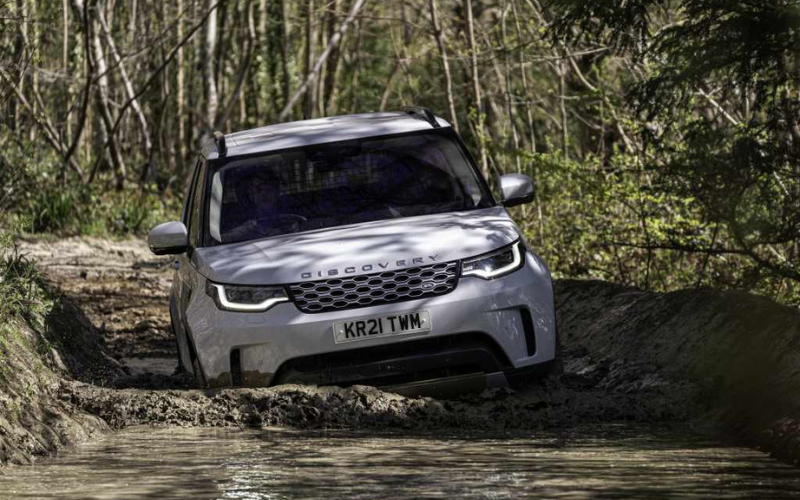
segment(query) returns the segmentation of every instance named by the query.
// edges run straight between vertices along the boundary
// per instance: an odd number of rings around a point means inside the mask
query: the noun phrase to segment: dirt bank
[[[80,411],[72,404],[58,399],[57,395],[61,387],[62,377],[66,374],[64,362],[55,350],[44,347],[48,342],[46,337],[23,322],[12,325],[3,325],[6,330],[0,343],[0,424],[0,465],[8,462],[27,463],[33,456],[50,453],[65,445],[84,440],[96,433],[108,430],[108,425],[101,419],[88,413]]]
[[[37,303],[41,301],[42,308],[34,308],[24,317],[11,316],[0,327],[0,465],[10,462],[19,463],[29,462],[34,456],[51,453],[65,445],[87,439],[96,433],[109,430],[107,423],[96,416],[81,411],[68,402],[60,400],[58,396],[65,379],[80,379],[92,384],[116,379],[124,374],[124,367],[106,355],[102,348],[102,339],[78,307],[44,282],[33,280],[29,285],[36,288]]]
[[[597,362],[611,370],[618,369],[621,373],[613,378],[615,390],[634,390],[648,384],[683,386],[686,390],[687,401],[695,400],[697,411],[693,416],[719,422],[727,430],[789,462],[797,463],[800,458],[800,325],[800,311],[779,305],[767,299],[739,292],[723,292],[712,290],[688,290],[665,294],[649,293],[600,282],[563,281],[557,284],[557,307],[562,321],[565,345],[569,346],[568,363],[580,365],[585,357],[589,366]]]
[[[402,397],[362,386],[346,389],[287,386],[267,389],[191,390],[188,378],[174,375],[174,346],[170,337],[166,298],[171,272],[171,260],[152,256],[141,241],[113,242],[88,239],[25,242],[24,249],[37,258],[50,279],[85,315],[102,351],[125,366],[101,381],[72,370],[59,386],[57,403],[77,414],[95,416],[114,429],[134,424],[240,426],[283,425],[299,427],[377,427],[416,428],[449,427],[536,429],[586,422],[623,420],[652,421],[701,419],[715,423],[790,462],[800,457],[798,411],[800,312],[745,294],[699,290],[662,294],[637,291],[602,282],[562,281],[556,284],[557,305],[565,351],[565,375],[559,379],[533,383],[518,392],[497,390],[452,401]]]

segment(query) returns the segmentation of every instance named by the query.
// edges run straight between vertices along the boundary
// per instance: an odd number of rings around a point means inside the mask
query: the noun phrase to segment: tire
[[[193,375],[198,386],[203,389],[207,388],[207,383],[200,365],[198,357],[194,346],[187,333],[186,341],[188,352],[188,356],[192,363],[191,368],[192,366],[191,374]],[[180,345],[178,354],[179,360],[179,366],[183,365],[181,360]],[[190,373],[188,369],[185,373]],[[176,336],[176,342],[177,340],[177,334]]]
[[[170,323],[171,333],[175,341],[176,348],[177,352],[177,357],[178,365],[175,374],[187,373],[187,368],[183,365],[183,358],[181,354],[181,349],[180,342],[177,335],[171,311],[170,312]]]
[[[199,363],[199,360],[195,354],[192,364],[194,376],[197,383],[201,389],[205,389],[207,386],[206,381]]]

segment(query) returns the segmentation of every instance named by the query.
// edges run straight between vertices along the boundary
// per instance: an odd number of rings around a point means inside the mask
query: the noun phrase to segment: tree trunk
[[[327,114],[336,114],[337,83],[338,69],[340,54],[339,45],[332,49],[326,67],[326,72],[323,93],[325,97],[325,109]],[[340,0],[333,0],[330,7],[331,11],[328,14],[328,24],[327,28],[329,41],[335,36],[340,14]]]
[[[108,70],[99,34],[99,29],[94,22],[87,22],[91,29],[91,34],[94,63],[98,76],[97,80],[98,90],[96,94],[97,105],[99,109],[105,137],[104,142],[108,144],[108,155],[113,168],[116,180],[116,190],[123,190],[126,176],[126,166],[118,147],[114,131],[114,120],[112,116],[109,101]],[[94,178],[94,171],[90,177]]]
[[[256,37],[254,17],[252,0],[247,0],[245,6],[247,18],[247,27],[241,66],[237,73],[237,78],[232,92],[223,110],[217,118],[218,126],[223,126],[228,119],[229,115],[240,95],[250,67],[252,60],[253,45],[255,41]]]
[[[503,51],[503,57],[505,84],[505,101],[507,109],[508,121],[510,125],[513,144],[513,154],[517,172],[522,173],[519,151],[519,140],[514,113],[514,106],[512,102],[512,76],[511,67],[509,59],[507,24],[508,7],[505,0],[503,0],[503,8],[501,16],[501,44]],[[523,217],[525,214],[525,207],[523,204]]]
[[[309,119],[313,117],[315,105],[315,94],[313,86],[314,81],[312,76],[313,74],[315,41],[314,6],[314,0],[306,0],[306,41],[304,79],[307,83],[304,86],[304,104],[303,115],[304,119]]]
[[[223,104],[224,97],[227,93],[227,87],[228,81],[225,69],[226,64],[231,57],[224,57],[232,53],[227,49],[231,44],[227,43],[232,37],[236,29],[228,29],[228,24],[232,21],[228,19],[229,9],[224,8],[224,2],[222,8],[218,8],[215,14],[218,14],[217,21],[215,52],[213,57],[214,61],[214,78],[218,103],[217,106],[217,117],[211,129],[216,130]],[[238,2],[234,2],[234,7],[238,7]],[[233,18],[233,27],[237,21]],[[236,13],[234,8],[234,16]]]
[[[361,52],[363,44],[361,24],[361,21],[355,21],[355,32],[356,30],[354,53],[352,67],[353,67],[350,85],[350,110],[360,110],[360,94],[357,90],[358,88],[361,69]]]
[[[88,14],[84,5],[75,2],[74,4],[78,19],[82,21],[82,28],[83,34],[82,38],[85,57],[85,81],[82,98],[77,124],[77,129],[73,136],[71,128],[71,113],[68,113],[66,120],[66,136],[71,142],[64,156],[64,162],[67,166],[73,159],[74,154],[78,150],[81,140],[85,128],[91,124],[88,118],[90,110],[89,105],[91,96],[92,82],[94,74],[94,68],[88,55],[90,52],[90,30]],[[68,74],[68,61],[65,67],[65,74]],[[68,88],[67,93],[67,99],[70,100],[70,93]],[[89,156],[87,153],[86,157],[88,160]]]
[[[562,124],[562,150],[564,159],[568,161],[569,157],[568,145],[569,143],[568,122],[565,99],[566,88],[565,79],[565,69],[563,61],[558,63],[559,91],[560,94],[559,99],[559,107]]]
[[[346,32],[349,25],[354,19],[358,12],[364,4],[366,0],[355,0],[347,17],[343,22],[336,33],[329,41],[327,46],[314,65],[303,84],[289,101],[279,115],[279,121],[286,118],[294,105],[301,96],[306,95],[311,91],[312,85],[317,75],[331,52],[336,46]]]
[[[62,0],[62,70],[65,76],[69,78],[69,4],[69,0]],[[65,135],[68,139],[72,137],[72,117],[70,112],[68,110],[65,120]],[[65,89],[65,102],[71,102],[71,90],[69,84]]]
[[[202,140],[209,136],[217,119],[219,103],[217,87],[215,76],[216,70],[215,59],[218,33],[216,0],[208,0],[209,10],[213,10],[207,20],[206,25],[205,51],[204,55],[205,59],[203,66],[203,78],[205,82],[206,92],[206,110],[205,108],[206,131]]]
[[[288,14],[288,7],[285,0],[280,0],[281,18],[281,57],[283,80],[282,84],[284,103],[283,101],[284,108],[290,100],[291,82],[291,75],[289,71],[289,48],[290,42],[289,38],[290,30],[290,22]]]
[[[268,104],[268,108],[274,109],[281,100],[281,92],[278,84],[279,78],[278,65],[279,57],[274,57],[274,52],[282,50],[280,43],[280,27],[275,28],[271,26],[269,22],[275,11],[275,7],[279,6],[279,2],[270,3],[266,0],[260,0],[258,6],[258,22],[254,46],[261,58],[256,57],[256,63],[250,65],[247,77],[247,86],[251,87],[250,99],[245,99],[244,106],[244,114],[248,114],[248,109],[252,109],[248,116],[257,117],[263,119],[259,114],[259,102],[263,101]]]
[[[392,84],[396,76],[400,72],[402,65],[401,57],[397,57],[390,73],[387,79],[380,103],[379,107],[379,111],[383,112],[386,108],[388,101],[392,91]]]
[[[484,117],[479,79],[475,38],[474,31],[474,22],[472,10],[471,0],[465,0],[463,2],[466,15],[466,23],[468,47],[470,54],[471,77],[476,117],[475,129],[476,137],[476,141],[479,151],[480,163],[483,174],[488,180],[489,172],[488,160],[485,143],[484,122]]]
[[[429,7],[434,34],[439,52],[445,78],[445,87],[451,124],[458,133],[459,131],[458,122],[455,107],[452,85],[452,80],[443,32],[438,19],[436,0],[429,0]]]
[[[24,95],[25,89],[25,67],[28,62],[27,54],[28,44],[26,43],[28,22],[25,3],[21,0],[16,0],[14,7],[12,16],[20,18],[21,22],[16,22],[16,36],[14,36],[14,41],[13,58],[15,62],[12,66],[14,70],[12,85],[16,86],[20,93]],[[21,110],[14,99],[9,99],[6,103],[8,107],[7,123],[10,129],[18,133],[21,116]],[[4,39],[6,34],[6,30],[10,31],[14,24],[4,25],[3,30]]]
[[[523,94],[525,101],[526,121],[528,129],[530,148],[531,152],[535,153],[537,149],[534,125],[530,103],[531,97],[527,77],[527,73],[524,64],[524,52],[518,49],[518,62],[521,79]],[[516,0],[511,0],[511,3],[514,16],[517,40],[522,41],[522,32],[517,7]]]
[[[140,178],[143,183],[153,179],[156,175],[155,166],[151,136],[147,120],[138,100],[131,81],[126,70],[125,65],[116,48],[116,46],[105,18],[100,6],[95,7],[95,15],[98,22],[104,33],[107,45],[118,70],[125,90],[128,98],[131,102],[131,107],[139,123],[144,141],[145,153],[147,157],[147,165],[143,170]]]
[[[63,63],[62,63],[64,72],[67,73],[68,69],[69,53],[69,0],[62,0],[62,26],[63,30],[62,35],[62,53]]]
[[[185,109],[185,52],[183,46],[178,49],[177,58],[177,76],[176,105],[177,114],[179,154],[179,165],[182,166],[187,159],[186,124],[186,118],[184,117]],[[177,24],[177,37],[179,41],[184,37],[184,0],[177,0],[177,10],[179,17]]]
[[[394,41],[394,36],[392,36],[392,44],[395,49],[395,60],[389,75],[386,81],[384,91],[381,98],[379,109],[381,112],[385,111],[388,101],[393,89],[393,83],[396,76],[402,68],[405,51],[405,45],[402,50],[397,48],[397,45]],[[406,8],[405,3],[401,3],[400,8],[401,18],[404,26],[403,37],[403,46],[407,41],[407,34],[408,30],[405,29],[408,25],[406,17]]]

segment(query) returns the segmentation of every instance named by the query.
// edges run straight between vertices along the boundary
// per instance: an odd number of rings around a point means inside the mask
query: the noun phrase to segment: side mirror
[[[160,224],[150,231],[148,241],[150,249],[155,255],[179,254],[184,253],[188,247],[188,234],[185,225],[179,221],[173,221]]]
[[[534,188],[533,181],[527,175],[519,174],[507,174],[500,177],[500,185],[503,199],[502,200],[503,206],[510,207],[532,202],[534,198]]]

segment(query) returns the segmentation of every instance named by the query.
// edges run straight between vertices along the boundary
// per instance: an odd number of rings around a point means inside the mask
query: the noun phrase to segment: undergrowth
[[[5,214],[3,227],[0,231],[0,382],[8,380],[6,370],[12,369],[5,360],[20,345],[26,349],[37,352],[39,356],[45,356],[52,348],[43,335],[37,335],[35,340],[29,339],[20,333],[24,324],[38,332],[44,332],[47,327],[46,322],[54,304],[53,298],[45,286],[41,275],[35,263],[19,250],[14,239],[16,234],[25,223],[18,220],[12,223],[6,219],[10,218]],[[39,358],[33,356],[28,367],[39,377],[43,365]]]
[[[174,202],[165,201],[158,193],[144,190],[134,192],[107,190],[80,184],[70,186],[66,189],[56,184],[45,181],[40,184],[37,190],[29,195],[17,213],[31,221],[29,231],[36,233],[52,233],[66,235],[121,236],[132,234],[143,234],[159,223],[177,218],[178,208]]]
[[[33,144],[23,144],[13,143],[0,153],[0,208],[7,216],[0,223],[0,229],[8,229],[9,222],[19,226],[22,232],[55,234],[60,236],[75,235],[88,235],[102,237],[111,237],[145,233],[158,223],[179,218],[181,197],[168,190],[164,192],[154,184],[117,190],[110,187],[110,180],[100,173],[91,183],[83,183],[73,174],[65,170],[56,157]]]
[[[22,318],[36,326],[41,326],[42,319],[52,306],[52,302],[47,291],[43,288],[40,273],[34,262],[20,252],[14,241],[14,227],[10,230],[0,231],[0,324],[7,325],[15,318]]]

